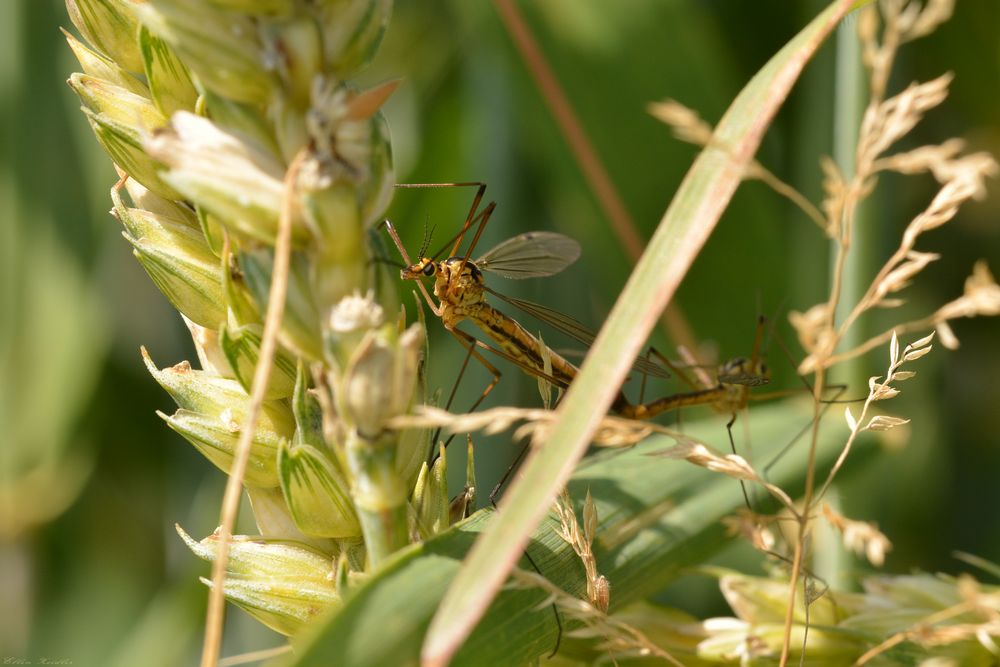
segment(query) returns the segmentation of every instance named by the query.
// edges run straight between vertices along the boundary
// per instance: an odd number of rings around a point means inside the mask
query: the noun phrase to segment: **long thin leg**
[[[447,247],[452,246],[451,256],[455,256],[466,232],[475,224],[479,217],[477,211],[485,192],[486,184],[482,182],[460,182],[458,183],[449,183],[431,184],[427,183],[415,184],[395,184],[400,188],[435,188],[458,187],[477,187],[477,191],[463,225],[459,232],[431,257],[437,258]],[[495,205],[491,203],[490,208]]]
[[[757,369],[764,367],[759,363],[761,358],[767,320],[763,315],[759,315],[755,329],[754,343],[752,348],[749,371],[757,373]],[[727,425],[727,431],[730,442],[732,453],[737,455],[732,429],[739,411],[746,412],[747,405],[751,397],[749,390],[743,389],[741,396],[741,405],[735,407],[731,418]],[[749,428],[749,418],[744,414],[745,434],[747,449],[747,457],[752,462],[752,449],[750,445]],[[740,480],[741,488],[747,508],[750,512],[754,512],[753,504],[751,503],[750,496],[744,481]]]
[[[843,384],[826,384],[822,389],[823,391],[832,390],[836,391],[834,399],[820,400],[824,403],[851,403],[862,402],[867,399],[867,396],[854,399],[838,399],[847,390],[847,386]],[[783,339],[779,336],[775,334],[774,339],[782,350],[785,357],[793,367],[797,366],[788,348]],[[810,383],[803,375],[796,373],[796,375],[810,394],[814,394],[814,387]],[[765,395],[771,397],[772,393]]]
[[[485,345],[470,335],[458,329],[448,329],[462,345],[467,347],[468,353],[466,359],[466,365],[470,355],[476,358],[494,375],[493,379],[469,410],[470,413],[475,410],[498,383],[501,377],[500,371],[487,361],[479,352],[475,350],[476,344],[482,345],[488,349],[494,349]],[[501,480],[490,493],[489,500],[492,506],[496,508],[496,495],[511,473],[523,458],[528,448],[526,444]],[[555,655],[560,645],[563,628],[558,610],[554,602],[552,607],[557,627],[557,638],[555,646],[550,656]],[[523,553],[533,568],[540,576],[544,576],[540,569],[526,549]],[[455,387],[449,400],[449,406],[455,394]],[[444,444],[447,448],[451,438]]]
[[[458,387],[474,351],[474,347],[470,345],[467,349],[467,353],[465,357],[456,380],[453,384],[449,397],[445,405],[445,410],[450,410],[457,392]]]
[[[469,350],[470,355],[477,359],[491,374],[493,378],[480,396],[473,404],[469,410],[470,413],[475,410],[498,383],[502,376],[501,372],[494,366],[480,353],[475,348],[479,341],[472,336],[458,329],[448,329],[448,331],[458,339],[461,344]]]
[[[462,331],[453,329],[447,330],[454,335],[459,342],[467,351],[465,359],[454,384],[445,408],[446,410],[450,409],[457,392],[458,387],[470,359],[474,357],[492,374],[493,378],[467,412],[474,412],[500,380],[503,375],[479,353],[475,348],[476,339]],[[436,442],[441,430],[440,428],[435,432],[432,442]],[[452,434],[444,444],[446,448],[456,435]],[[436,448],[432,464],[436,459],[438,450]]]
[[[450,256],[455,256],[467,231],[478,222],[478,228],[474,237],[468,248],[458,273],[464,269],[495,207],[495,202],[491,202],[481,213],[476,213],[485,193],[486,184],[478,182],[443,184],[396,184],[396,187],[413,188],[453,187],[476,186],[477,192],[471,205],[464,224],[454,238],[432,257],[438,257],[449,244],[454,243]],[[460,330],[449,328],[449,330],[467,350],[467,354],[448,400],[446,409],[450,408],[457,391],[458,384],[467,366],[470,357],[474,357],[483,364],[492,375],[493,379],[468,411],[474,411],[498,383],[501,377],[500,371],[487,361],[475,348],[479,346],[491,350],[516,362],[516,360],[489,346]],[[398,235],[389,220],[383,222],[407,265],[412,264]],[[557,639],[550,657],[555,655],[560,646],[563,628],[558,610],[554,602],[552,607],[557,627]],[[429,306],[436,316],[440,317],[441,313],[421,281],[417,281],[423,295]],[[526,549],[523,553],[531,565],[540,576],[544,576]],[[497,489],[490,493],[490,502],[495,507],[494,495]],[[440,428],[432,439],[436,442]],[[555,378],[546,378],[559,385]],[[445,443],[445,448],[452,439],[454,435]],[[519,455],[518,460],[524,456],[523,452]]]
[[[798,365],[795,361],[790,351],[782,338],[777,332],[775,328],[772,328],[771,334],[771,338],[777,342],[785,357],[788,362],[792,367],[797,369]],[[796,372],[796,375],[810,394],[814,394],[814,388],[804,376]]]
[[[780,450],[774,455],[761,471],[763,480],[767,480],[769,472],[773,467],[812,427],[812,419]],[[836,384],[823,386],[822,391],[832,390],[835,392],[832,399],[824,399],[819,402],[826,404],[820,413],[819,419],[823,416],[832,404],[843,402],[848,403],[856,401],[848,400],[841,401],[840,398],[847,389],[846,385]],[[795,361],[783,338],[777,333],[776,328],[772,326],[767,339],[776,341],[778,345],[789,364],[794,368],[798,365]],[[753,395],[748,398],[753,401],[774,399],[783,396],[796,394],[802,390],[782,390]],[[810,396],[815,396],[816,392],[813,386],[806,377],[796,372],[796,376],[802,384]]]
[[[492,507],[497,508],[497,497],[500,491],[507,481],[512,473],[520,464],[527,452],[530,446],[530,442],[524,445],[515,459],[505,472],[501,479],[494,487],[491,491],[488,498]],[[555,646],[550,656],[555,655],[559,648],[563,631],[560,614],[555,603],[553,603],[552,607],[558,631]],[[539,575],[544,577],[541,571],[526,549],[525,548],[524,555],[532,566]]]
[[[392,239],[404,261],[407,265],[411,265],[412,261],[404,245],[390,220],[386,219],[380,225],[386,229]]]
[[[456,255],[466,232],[475,224],[475,220],[478,218],[477,211],[485,192],[486,184],[481,184],[474,198],[462,228],[453,240],[454,244],[451,251],[451,256]],[[495,207],[495,203],[490,203],[486,208],[491,211]],[[486,216],[488,219],[489,215],[487,212]]]
[[[766,480],[771,469],[805,434],[811,430],[813,422],[810,419],[803,427],[780,451],[776,453],[764,467],[762,471],[762,477]],[[833,404],[840,402],[836,399],[845,392],[847,388],[845,384],[836,388],[835,398],[829,401],[823,401],[824,405],[817,418],[822,419]]]
[[[454,183],[398,183],[394,185],[394,187],[401,188],[414,188],[412,189],[423,188],[432,189],[437,188],[460,187],[475,187],[485,189],[485,184],[481,182],[456,182]]]
[[[444,409],[449,411],[452,405],[461,381],[468,366],[469,360],[471,359],[474,348],[469,346],[461,367],[459,372],[452,386],[452,388]],[[437,443],[442,429],[443,428],[439,426],[432,436],[431,443]],[[445,443],[446,448],[456,434],[452,434]]]
[[[478,226],[472,241],[467,248],[464,258],[465,262],[469,261],[470,257],[480,238],[482,233],[492,214],[496,206],[496,202],[490,202],[484,210],[473,219],[472,224],[475,225],[478,221]],[[452,251],[453,256],[457,253],[462,239],[456,241]]]
[[[467,229],[474,225],[478,225],[472,241],[468,246],[465,255],[463,256],[461,265],[457,268],[457,275],[461,275],[465,268],[466,263],[470,261],[471,254],[478,243],[479,239],[496,206],[495,202],[490,202],[485,209],[470,220],[468,220],[456,238],[450,257],[455,257],[459,247],[463,239]],[[440,250],[435,256],[435,258],[440,254]]]
[[[487,361],[475,348],[479,341],[462,331],[455,329],[447,329],[467,351],[466,357],[447,402],[446,409],[449,409],[456,394],[458,385],[464,373],[470,357],[476,358],[491,374],[493,378],[467,412],[474,412],[500,380],[502,376],[499,370]],[[439,454],[439,449],[435,446],[432,450],[432,457],[429,464],[433,465]],[[435,433],[432,442],[436,443],[441,431],[440,427]],[[446,449],[456,434],[452,434],[444,444]]]
[[[737,453],[732,428],[737,418],[737,413],[735,410],[726,425],[726,428],[733,455],[737,455]],[[740,479],[739,481],[741,489],[747,508],[752,512],[753,510],[748,491],[744,480]]]
[[[548,657],[550,658],[554,657],[560,648],[563,631],[563,627],[557,605],[554,601],[551,605],[557,627],[557,637],[553,648]],[[544,575],[525,547],[523,553],[526,558],[538,575],[544,578]],[[497,508],[494,503],[494,508]]]
[[[530,443],[525,443],[513,461],[489,494],[489,499],[492,505],[496,506],[496,501],[500,493],[512,474],[518,467],[524,458],[530,448]]]
[[[763,315],[759,315],[755,330],[755,334],[754,343],[751,356],[752,366],[756,366],[756,362],[760,359],[764,335],[764,331],[766,327],[767,320]]]

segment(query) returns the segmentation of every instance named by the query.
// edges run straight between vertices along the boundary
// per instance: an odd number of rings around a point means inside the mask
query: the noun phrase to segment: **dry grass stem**
[[[894,397],[900,392],[889,383],[904,381],[915,376],[915,372],[899,370],[903,364],[916,360],[930,352],[933,333],[906,346],[901,355],[897,338],[893,332],[890,344],[890,363],[883,382],[881,377],[873,377],[869,379],[869,393],[863,405],[860,415],[856,418],[849,407],[845,407],[845,418],[851,432],[841,452],[816,496],[817,500],[823,497],[846,459],[858,435],[865,430],[888,430],[909,421],[886,416],[876,416],[864,423],[872,403]]]
[[[743,508],[734,515],[723,518],[722,522],[729,535],[737,536],[745,540],[759,551],[766,553],[772,552],[776,543],[775,535],[766,525],[771,519],[753,512],[747,508]]]
[[[613,657],[657,657],[677,667],[683,667],[682,663],[650,640],[644,633],[633,627],[608,615],[590,603],[569,594],[557,587],[544,577],[536,573],[515,568],[511,574],[512,586],[526,588],[538,588],[548,593],[548,598],[539,604],[539,609],[554,603],[565,616],[584,625],[585,627],[568,632],[570,636],[578,638],[598,638],[602,640],[600,648],[609,652]]]
[[[793,500],[779,487],[764,480],[744,458],[738,455],[721,453],[706,444],[658,424],[606,415],[602,420],[593,441],[595,445],[606,447],[626,447],[634,445],[655,433],[673,438],[678,443],[667,449],[653,452],[649,455],[673,459],[681,459],[710,471],[722,474],[737,480],[748,481],[760,484],[782,504],[794,511]],[[556,418],[556,412],[542,409],[528,409],[508,407],[493,408],[472,413],[456,414],[431,406],[419,406],[414,414],[396,416],[388,422],[393,429],[417,429],[440,428],[449,433],[481,431],[489,435],[509,430],[519,424],[514,433],[514,440],[531,437],[534,443],[544,443],[549,428]]]
[[[784,506],[796,514],[793,499],[778,486],[766,481],[743,457],[733,454],[721,454],[707,445],[688,438],[679,439],[678,444],[668,449],[653,453],[652,455],[673,459],[682,459],[713,472],[720,473],[737,480],[751,482],[759,484]]]
[[[218,667],[233,667],[267,660],[291,653],[293,648],[290,644],[286,644],[272,648],[260,650],[232,656],[220,659],[218,663]]]
[[[880,567],[884,564],[885,555],[892,547],[891,542],[873,523],[857,521],[849,519],[835,510],[828,504],[823,505],[823,516],[842,536],[844,546],[855,553],[864,555],[871,564]]]
[[[871,154],[864,158],[865,174],[873,173],[880,164],[905,173],[932,170],[939,179],[946,179],[927,209],[913,219],[905,230],[899,247],[877,273],[865,293],[839,325],[833,327],[834,301],[816,305],[803,313],[793,312],[789,317],[807,354],[798,371],[804,373],[813,372],[821,365],[826,368],[864,353],[891,339],[891,331],[883,332],[844,352],[835,353],[836,346],[862,315],[876,308],[894,308],[905,302],[896,296],[929,264],[939,258],[939,254],[916,251],[915,246],[920,235],[950,221],[966,201],[984,196],[985,178],[997,174],[997,163],[991,158],[981,153],[954,158],[957,144],[945,144],[891,157],[888,162],[878,163]],[[1000,291],[985,264],[979,263],[967,284],[965,295],[928,317],[896,325],[895,329],[900,332],[934,328],[950,319],[983,315],[994,315],[1000,311]],[[854,217],[843,212],[854,209],[873,184],[858,176],[852,184],[845,184],[830,161],[823,163],[827,174],[826,187],[828,195],[823,205],[835,226],[837,219],[850,220]],[[838,230],[843,255],[850,244],[852,228],[848,225]],[[898,138],[887,126],[872,122],[869,129]],[[912,128],[911,119],[895,118],[895,124]],[[872,138],[873,145],[885,144]],[[933,157],[941,158],[936,162],[930,162]]]
[[[837,349],[861,317],[876,309],[896,308],[905,303],[900,294],[939,254],[916,249],[921,236],[953,219],[964,202],[984,197],[986,178],[995,176],[999,168],[993,158],[983,153],[961,155],[965,145],[957,139],[887,156],[887,152],[923,120],[927,113],[945,100],[952,77],[950,72],[924,83],[913,83],[894,96],[886,95],[891,69],[900,45],[927,34],[952,15],[952,0],[935,0],[922,4],[905,0],[884,0],[879,4],[884,22],[880,31],[878,12],[873,5],[862,10],[858,26],[863,61],[869,72],[870,100],[862,115],[851,178],[847,179],[832,159],[823,160],[825,229],[834,240],[836,249],[831,287],[827,300],[801,312],[790,312],[790,320],[807,355],[798,368],[800,373],[813,373],[817,414],[827,369],[838,363],[890,342],[890,367],[884,381],[872,377],[861,415],[856,418],[849,408],[844,412],[851,432],[827,479],[817,488],[813,479],[819,422],[814,422],[799,535],[795,545],[781,665],[787,661],[790,647],[796,583],[802,570],[811,508],[825,493],[842,466],[859,432],[893,429],[907,422],[904,418],[868,414],[872,402],[893,398],[899,390],[889,384],[913,377],[911,372],[898,369],[903,364],[917,359],[930,351],[930,335],[899,351],[897,332],[934,329],[944,333],[948,347],[958,343],[947,322],[955,317],[996,314],[999,290],[984,264],[977,265],[973,279],[967,282],[965,295],[927,317],[897,325],[847,350]],[[906,225],[898,248],[878,270],[863,295],[852,305],[842,303],[848,255],[852,248],[859,204],[875,190],[879,173],[889,171],[904,174],[931,173],[941,186],[927,207]],[[887,542],[853,524],[833,522],[848,539],[847,531],[871,559],[881,560]],[[838,322],[838,313],[847,312]]]
[[[894,332],[900,334],[934,329],[941,339],[942,345],[948,349],[957,349],[959,342],[948,322],[962,317],[993,316],[1000,315],[1000,286],[996,282],[985,261],[980,261],[975,264],[972,274],[966,280],[964,294],[941,307],[929,316],[895,325],[892,331],[886,331],[870,338],[850,350],[830,356],[826,363],[831,367],[837,364],[860,356],[890,341]],[[798,322],[802,325],[802,320],[793,318],[793,323]],[[794,318],[800,318],[801,314],[796,313]],[[808,330],[812,325],[804,325]]]
[[[505,431],[522,422],[513,435],[515,439],[531,437],[537,441],[544,441],[549,428],[556,418],[556,412],[542,409],[528,409],[508,407],[493,408],[472,413],[456,414],[431,406],[425,405],[416,408],[415,414],[397,416],[389,421],[389,427],[398,429],[442,428],[449,433],[481,431],[489,435]],[[606,447],[625,447],[634,445],[654,433],[658,433],[679,439],[684,437],[669,429],[650,422],[643,422],[612,416],[607,416],[602,419],[594,438],[594,444]]]
[[[699,117],[697,112],[674,100],[668,99],[658,102],[650,103],[647,107],[647,111],[656,118],[671,127],[676,138],[682,141],[704,148],[712,142],[713,127]],[[756,160],[751,160],[744,174],[745,179],[761,181],[779,195],[787,199],[796,206],[824,232],[827,228],[826,219],[817,207],[796,189],[782,180]]]
[[[295,193],[300,166],[308,152],[302,148],[291,162],[285,176],[274,256],[274,264],[267,309],[258,362],[254,371],[249,410],[241,431],[232,468],[225,489],[218,532],[218,552],[212,568],[212,584],[209,591],[203,652],[201,660],[202,667],[212,667],[218,663],[221,648],[225,603],[225,580],[231,541],[243,491],[243,482],[250,456],[251,446],[271,376],[286,299],[292,244],[292,224],[295,211]]]

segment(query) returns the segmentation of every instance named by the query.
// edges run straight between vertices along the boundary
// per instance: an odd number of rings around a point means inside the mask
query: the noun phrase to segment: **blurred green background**
[[[3,124],[0,170],[0,422],[4,429],[0,489],[0,656],[66,658],[80,665],[170,665],[195,663],[205,596],[197,577],[209,569],[189,553],[174,533],[175,521],[199,537],[215,527],[225,478],[153,414],[174,407],[145,371],[137,350],[144,344],[160,366],[195,357],[182,322],[139,267],[107,211],[114,175],[63,81],[77,67],[57,28],[70,23],[59,0],[6,0],[0,4],[0,78]],[[481,249],[521,231],[547,229],[569,234],[583,245],[582,260],[554,279],[499,286],[503,291],[564,310],[596,328],[626,280],[630,265],[490,3],[453,0],[399,1],[381,52],[361,83],[401,77],[404,82],[387,106],[399,182],[485,181],[498,204]],[[645,239],[650,235],[697,150],[678,142],[644,110],[648,102],[672,96],[715,122],[744,82],[823,5],[818,2],[704,0],[540,0],[523,4],[530,23]],[[895,543],[887,569],[962,570],[950,554],[957,549],[1000,561],[1000,523],[995,478],[1000,469],[997,378],[1000,374],[1000,321],[956,322],[960,350],[939,350],[919,362],[920,377],[887,409],[914,418],[908,442],[854,467],[840,494],[849,515],[877,522]],[[750,353],[756,316],[806,309],[826,294],[828,246],[804,216],[756,182],[742,186],[676,299],[697,336],[724,358]],[[965,1],[940,31],[903,51],[894,78],[895,88],[955,70],[951,96],[904,143],[909,147],[962,136],[972,149],[1000,154],[1000,3]],[[820,197],[818,156],[830,152],[835,54],[831,43],[808,69],[761,147],[760,160],[817,202]],[[908,292],[907,316],[920,316],[961,294],[963,281],[979,257],[1000,271],[1000,199],[967,206],[955,221],[925,237],[920,249],[942,254]],[[893,251],[903,226],[936,192],[931,177],[887,177],[866,212],[873,263]],[[413,253],[427,224],[443,242],[463,219],[473,193],[463,189],[398,191],[389,213]],[[431,386],[450,387],[463,351],[432,322]],[[280,639],[237,613],[229,613],[226,654],[275,645]],[[490,488],[513,452],[508,439],[476,439],[480,488]],[[538,404],[535,382],[501,361],[504,377],[490,404]],[[790,360],[773,344],[769,347],[774,387],[798,387]],[[457,408],[464,408],[487,382],[484,372],[469,372]],[[668,601],[705,613],[723,613],[718,601],[688,600],[678,591]],[[886,351],[865,359],[864,376],[884,371]],[[777,330],[795,355],[801,354],[786,324]],[[558,336],[543,330],[547,342],[561,346]],[[652,343],[671,349],[659,331]]]

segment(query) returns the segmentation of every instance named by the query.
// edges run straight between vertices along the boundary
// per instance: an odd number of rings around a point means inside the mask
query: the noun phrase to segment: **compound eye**
[[[427,276],[432,276],[435,272],[435,266],[432,262],[428,262],[422,269],[422,273]]]

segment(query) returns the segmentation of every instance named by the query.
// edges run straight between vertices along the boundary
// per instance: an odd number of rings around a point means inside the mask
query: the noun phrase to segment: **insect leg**
[[[456,328],[447,330],[454,335],[464,347],[468,346],[469,354],[477,359],[491,374],[493,378],[479,397],[470,408],[469,412],[474,411],[499,382],[502,375],[500,371],[494,366],[479,352],[475,348],[480,342],[472,336]]]
[[[737,453],[732,428],[737,419],[738,412],[734,410],[729,421],[727,422],[726,427],[729,441],[733,455],[737,455]],[[747,508],[750,512],[754,511],[745,482],[744,480],[740,479],[739,481],[741,489]]]
[[[480,213],[471,221],[470,226],[475,225],[478,221],[478,227],[472,241],[469,245],[465,254],[464,261],[469,261],[472,252],[477,244],[484,229],[496,205],[496,202],[490,202],[484,210]],[[462,239],[456,241],[452,251],[453,256],[457,252]]]
[[[457,389],[471,358],[475,358],[492,374],[493,378],[479,397],[466,412],[473,412],[499,382],[502,374],[475,349],[478,342],[475,338],[460,330],[454,329],[447,330],[457,338],[459,342],[467,351],[465,358],[445,406],[445,410],[449,410],[457,393]],[[453,434],[443,443],[446,448],[457,434]],[[434,434],[432,442],[437,442],[441,429],[439,428]],[[437,454],[435,449],[435,459]]]
[[[404,260],[408,264],[412,263],[394,227],[390,221],[387,219],[383,221],[382,226],[386,229]],[[428,291],[422,281],[417,280],[416,283],[430,309],[437,317],[441,317],[441,308],[436,304]]]
[[[491,364],[474,348],[478,345],[488,349],[493,349],[460,329],[447,329],[456,337],[463,346],[468,346],[467,363],[469,356],[475,356],[493,375],[493,379],[473,405],[469,411],[475,410],[498,383],[501,377],[501,372]],[[528,449],[527,444],[518,455],[513,463],[505,473],[501,480],[490,493],[489,500],[492,506],[496,509],[496,496],[511,473],[524,457]],[[560,615],[554,602],[552,607],[557,627],[557,639],[551,655],[555,655],[561,643],[563,628]],[[526,549],[523,553],[533,568],[540,576],[544,576]],[[449,398],[449,404],[454,396],[456,388],[452,388],[452,394]],[[451,439],[450,438],[445,444],[446,448]]]
[[[499,481],[490,492],[489,497],[489,501],[492,507],[497,508],[497,497],[512,473],[520,464],[525,456],[530,446],[530,443],[526,443]],[[560,646],[563,629],[560,615],[557,606],[553,602],[552,607],[557,627],[557,638],[552,652],[549,657],[555,656]],[[535,562],[526,549],[523,553],[533,568],[540,576],[544,576]]]
[[[486,184],[482,182],[460,182],[458,183],[445,183],[395,184],[399,188],[436,188],[459,187],[476,187],[477,191],[474,197],[465,221],[457,234],[453,237],[439,250],[432,256],[436,258],[447,248],[452,245],[452,250],[449,256],[455,256],[466,232],[479,221],[482,214],[477,212],[485,192]],[[495,204],[491,203],[489,207],[491,211]]]
[[[768,474],[773,467],[813,426],[811,419],[800,431],[765,464],[761,471],[763,480],[767,480]],[[843,403],[862,402],[864,398],[843,400],[839,398],[849,389],[846,384],[829,384],[822,388],[823,393],[831,389],[834,393],[832,398],[819,400],[824,405],[817,418],[821,419],[832,404]],[[775,340],[789,364],[795,369],[798,365],[781,335],[780,335],[772,325],[768,335],[768,340]],[[803,389],[787,389],[749,396],[751,400],[767,400],[779,397],[799,394]],[[809,396],[816,396],[815,388],[806,377],[796,372],[796,376]]]

